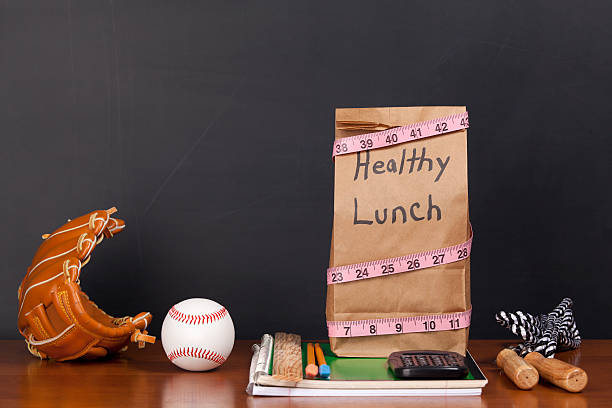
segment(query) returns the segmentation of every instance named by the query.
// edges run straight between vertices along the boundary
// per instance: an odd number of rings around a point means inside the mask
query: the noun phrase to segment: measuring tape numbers
[[[329,285],[384,276],[388,276],[399,273],[413,271],[447,264],[467,259],[471,253],[473,235],[470,232],[470,238],[466,241],[460,244],[449,247],[407,255],[399,257],[372,261],[348,265],[333,267],[327,269],[327,284]]]
[[[408,317],[345,321],[328,321],[327,324],[329,337],[354,337],[397,334],[440,331],[445,330],[455,330],[469,327],[471,318],[471,309],[463,312]]]
[[[467,111],[462,113],[451,115],[439,118],[377,132],[336,139],[333,145],[332,157],[362,151],[369,150],[391,146],[424,138],[430,137],[466,129],[469,127],[469,120]]]

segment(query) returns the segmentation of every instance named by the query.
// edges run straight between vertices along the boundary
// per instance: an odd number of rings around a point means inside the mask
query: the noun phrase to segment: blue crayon
[[[318,342],[315,345],[315,351],[317,362],[319,366],[319,377],[322,378],[329,378],[330,374],[330,368],[326,363],[323,352]]]

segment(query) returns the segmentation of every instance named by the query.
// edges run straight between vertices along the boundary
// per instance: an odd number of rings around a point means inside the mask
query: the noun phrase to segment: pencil
[[[305,369],[305,374],[307,378],[313,378],[317,376],[318,368],[315,361],[315,355],[314,348],[312,343],[308,343],[307,346],[307,365]]]
[[[319,365],[319,376],[322,378],[328,378],[330,375],[330,368],[326,363],[322,349],[318,342],[315,345],[315,349],[317,361]]]

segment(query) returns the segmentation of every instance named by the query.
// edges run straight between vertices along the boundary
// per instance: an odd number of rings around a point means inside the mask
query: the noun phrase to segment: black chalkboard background
[[[332,224],[333,166],[330,156],[335,107],[439,105],[466,105],[470,113],[469,158],[471,218],[475,232],[472,264],[473,338],[509,337],[494,321],[494,312],[502,308],[548,313],[565,295],[574,298],[578,327],[586,338],[610,337],[610,331],[598,318],[610,318],[611,178],[610,103],[612,68],[611,2],[573,2],[289,1],[241,2],[4,1],[0,7],[0,173],[3,259],[0,280],[0,338],[16,338],[17,288],[44,233],[83,213],[116,205],[128,228],[113,240],[105,240],[81,275],[84,290],[108,313],[120,315],[148,310],[154,314],[153,334],[158,334],[165,312],[177,301],[191,297],[211,297],[229,308],[240,338],[255,338],[264,332],[287,330],[313,338],[325,337],[325,278]]]

